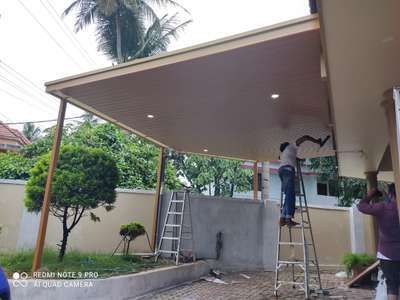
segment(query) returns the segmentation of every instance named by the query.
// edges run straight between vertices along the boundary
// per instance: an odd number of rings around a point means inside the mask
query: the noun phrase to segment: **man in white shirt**
[[[295,145],[288,142],[285,142],[280,145],[280,156],[281,164],[279,170],[279,176],[281,180],[282,186],[281,188],[285,195],[284,203],[282,207],[281,215],[280,220],[280,226],[288,225],[289,226],[294,226],[299,224],[293,221],[295,210],[296,195],[295,194],[295,174],[297,155],[297,149],[300,145],[306,141],[310,141],[317,144],[321,147],[326,143],[330,136],[328,136],[323,140],[320,138],[316,139],[308,135],[305,135],[296,140]]]

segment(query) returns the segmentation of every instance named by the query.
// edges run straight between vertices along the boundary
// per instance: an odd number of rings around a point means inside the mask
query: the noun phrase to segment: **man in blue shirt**
[[[0,266],[0,299],[3,300],[11,300],[10,293],[10,289],[6,275],[2,268]]]

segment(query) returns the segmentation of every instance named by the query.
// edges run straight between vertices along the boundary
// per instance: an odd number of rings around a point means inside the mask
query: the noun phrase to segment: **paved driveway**
[[[147,295],[137,299],[144,300],[204,300],[234,300],[249,299],[253,300],[270,299],[276,299],[273,295],[273,290],[274,274],[271,272],[244,272],[242,273],[233,273],[224,275],[222,280],[228,284],[221,284],[209,282],[201,280],[195,282],[159,292]],[[335,271],[323,271],[321,276],[324,288],[329,289],[330,296],[320,296],[317,298],[326,299],[373,299],[374,291],[361,289],[346,289],[344,281],[334,277]],[[304,295],[301,291],[286,287],[285,289],[281,289],[279,295],[279,299],[304,299]],[[244,274],[251,277],[247,279],[240,274]]]

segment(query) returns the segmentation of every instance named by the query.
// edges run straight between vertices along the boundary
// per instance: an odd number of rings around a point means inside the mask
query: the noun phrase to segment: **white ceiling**
[[[60,80],[46,84],[48,91],[125,128],[144,136],[161,145],[167,146],[179,151],[204,154],[204,149],[209,149],[207,154],[249,160],[275,160],[278,156],[279,144],[284,141],[293,141],[301,135],[308,134],[318,137],[330,134],[329,122],[328,97],[326,83],[321,77],[321,39],[318,20],[311,16],[297,20],[184,50],[74,77]],[[300,153],[306,157],[333,154],[330,142],[321,151],[315,146],[306,143]],[[269,99],[272,93],[279,93],[281,97],[277,100]],[[154,119],[147,119],[148,114],[155,115]]]
[[[383,94],[387,89],[400,84],[400,1],[396,0],[377,1],[373,0],[352,0],[348,1],[324,0],[319,2],[321,7],[320,18],[331,96],[331,104],[339,162],[339,169],[342,175],[348,176],[365,177],[364,172],[377,170],[381,159],[388,143],[388,136],[384,111],[380,104],[383,99]]]

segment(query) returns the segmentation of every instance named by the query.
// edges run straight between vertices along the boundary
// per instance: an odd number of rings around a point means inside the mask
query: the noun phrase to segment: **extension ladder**
[[[284,285],[292,285],[293,289],[297,287],[304,291],[305,295],[305,299],[309,299],[311,292],[327,294],[322,288],[319,265],[314,240],[309,213],[301,168],[301,160],[298,159],[296,169],[296,193],[300,215],[300,220],[299,225],[293,226],[279,226],[277,248],[275,274],[274,296],[278,296],[278,289]],[[310,266],[315,267],[317,275],[312,278],[317,280],[316,284],[310,284]],[[290,278],[281,279],[280,277],[283,267],[290,268]],[[301,249],[302,259],[295,259],[295,253],[296,247]],[[283,189],[281,189],[280,209],[283,210],[283,198],[284,194]],[[289,258],[283,258],[282,252],[286,251],[291,253]],[[287,227],[288,240],[283,238],[283,230]],[[312,290],[310,288],[312,285],[320,288]],[[295,240],[294,235],[300,236],[300,240]],[[311,250],[313,259],[310,261],[310,251]],[[286,246],[290,249],[285,249]]]
[[[156,262],[160,255],[165,254],[175,256],[175,262],[178,266],[179,260],[185,250],[192,254],[193,261],[195,261],[194,243],[191,210],[190,189],[185,187],[184,191],[173,191],[169,201],[161,235],[156,253]],[[191,244],[191,248],[184,249],[182,246],[184,241],[186,241]]]

